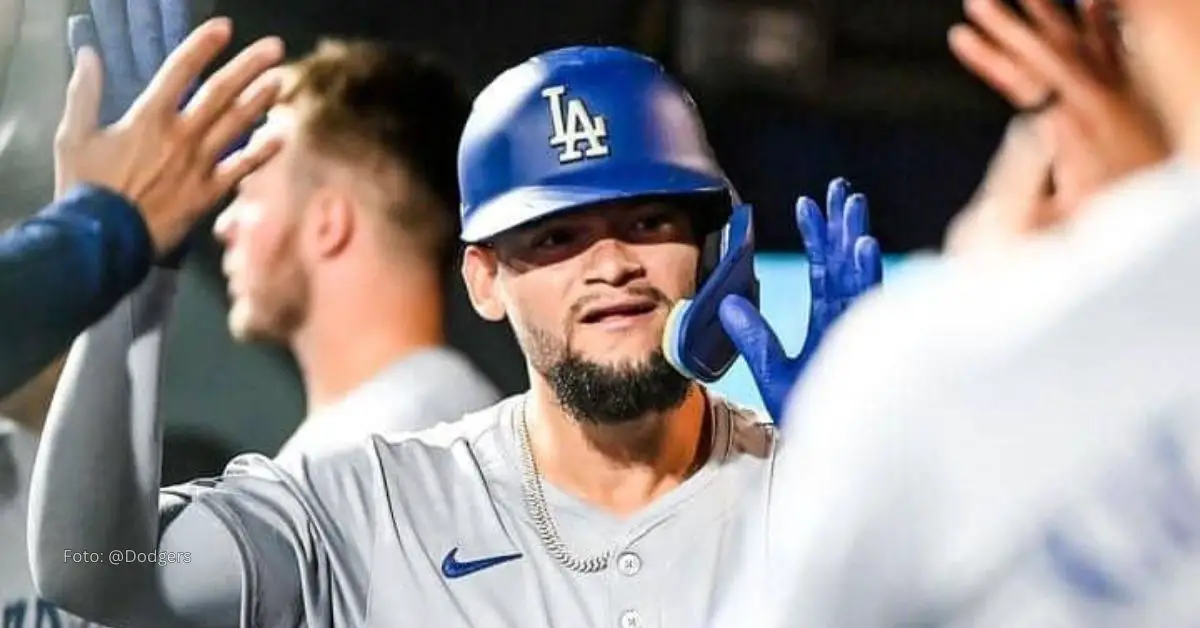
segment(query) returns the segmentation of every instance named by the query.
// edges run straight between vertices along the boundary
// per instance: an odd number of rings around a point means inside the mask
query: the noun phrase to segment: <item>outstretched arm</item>
[[[171,271],[155,270],[142,287],[76,342],[69,356],[45,431],[34,473],[30,499],[30,549],[34,578],[44,596],[77,615],[112,625],[179,625],[189,612],[189,599],[165,600],[160,586],[188,577],[211,580],[213,597],[239,600],[237,548],[221,526],[207,526],[203,517],[182,517],[179,524],[192,530],[187,538],[168,533],[161,544],[158,499],[161,433],[155,406],[165,318],[176,280]],[[207,558],[206,564],[177,562],[160,565],[135,556],[160,551]],[[228,625],[237,623],[235,614],[222,617]],[[164,533],[174,525],[164,518]],[[125,561],[124,553],[132,553],[136,560]]]
[[[125,295],[142,281],[149,269],[155,252],[145,225],[136,208],[116,194],[95,186],[79,186],[55,203],[0,236],[0,348],[0,398],[13,391],[68,349],[72,339],[110,310]]]
[[[109,625],[153,626],[254,624],[245,600],[263,598],[252,574],[267,571],[286,593],[287,575],[297,573],[294,553],[283,534],[260,533],[246,523],[255,517],[242,511],[242,522],[220,517],[233,511],[213,504],[237,491],[215,491],[207,506],[196,503],[205,486],[160,495],[161,426],[156,414],[164,326],[174,288],[173,270],[154,270],[141,288],[77,341],[69,357],[44,433],[31,485],[29,542],[33,576],[44,596],[77,615]],[[235,104],[230,103],[280,55],[276,44],[261,41],[215,74],[182,114],[177,107],[199,72],[229,39],[229,24],[210,20],[166,55],[137,61],[148,70],[135,91],[121,92],[136,81],[112,80],[103,101],[100,97],[96,50],[79,51],[74,86],[76,105],[69,107],[60,136],[59,180],[87,179],[88,169],[114,161],[131,167],[133,186],[160,205],[157,212],[141,207],[156,254],[172,249],[201,212],[268,153],[255,149],[221,162],[215,153],[260,114],[274,96],[269,88]],[[105,34],[124,33],[119,37],[99,37],[110,79],[125,79],[133,60],[124,52],[136,35],[127,27],[137,17],[160,13],[173,0],[95,0],[92,15]],[[202,145],[181,147],[178,156],[196,167],[153,179],[147,189],[137,179],[155,174],[126,161],[169,146],[181,124],[212,125],[206,138],[202,128],[194,136]],[[96,133],[102,105],[108,106],[104,117],[121,116],[123,124]],[[73,37],[90,31],[91,18],[71,20]],[[268,559],[249,558],[259,554],[288,560],[281,568]],[[275,608],[269,601],[254,605],[255,611]],[[172,187],[154,192],[155,180]],[[124,141],[135,135],[141,138],[136,146]]]

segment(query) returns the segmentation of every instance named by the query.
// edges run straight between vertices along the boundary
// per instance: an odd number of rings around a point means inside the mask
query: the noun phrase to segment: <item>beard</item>
[[[230,305],[228,324],[232,337],[239,342],[288,343],[296,331],[307,319],[309,308],[310,281],[307,273],[298,260],[290,256],[282,256],[273,263],[271,272],[263,275],[264,281],[250,294],[237,297]]]
[[[686,398],[690,387],[690,381],[676,371],[666,359],[661,349],[657,349],[645,360],[636,363],[604,364],[588,360],[571,349],[568,344],[542,331],[535,330],[527,335],[522,343],[536,371],[547,380],[564,410],[578,421],[598,425],[618,425],[628,423],[649,415],[663,413],[681,406]]]
[[[305,322],[307,311],[306,289],[303,284],[298,283],[290,285],[287,290],[251,301],[235,302],[230,309],[229,324],[231,335],[236,341],[249,343],[256,342],[288,344],[297,329]]]

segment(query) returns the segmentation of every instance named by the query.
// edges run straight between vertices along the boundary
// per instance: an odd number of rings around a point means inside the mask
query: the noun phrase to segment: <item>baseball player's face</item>
[[[298,253],[298,245],[305,186],[298,180],[296,163],[303,159],[301,143],[296,140],[299,130],[298,119],[291,110],[281,107],[273,111],[268,121],[257,133],[274,135],[283,139],[283,147],[277,155],[242,181],[235,199],[219,217],[214,230],[217,237],[226,246],[221,266],[227,278],[231,307],[228,321],[232,335],[239,340],[272,340],[285,341],[305,317],[308,303],[308,274]]]
[[[509,318],[523,350],[534,370],[547,380],[574,415],[600,422],[618,422],[637,418],[651,411],[663,411],[681,403],[689,385],[666,361],[660,350],[665,325],[672,303],[693,293],[700,251],[687,212],[664,202],[646,202],[633,205],[608,205],[556,217],[503,235],[494,242],[491,264],[481,274],[465,269],[470,284],[473,274],[480,285],[471,286],[477,305],[482,295],[494,311]],[[480,256],[469,253],[466,265],[481,261]]]

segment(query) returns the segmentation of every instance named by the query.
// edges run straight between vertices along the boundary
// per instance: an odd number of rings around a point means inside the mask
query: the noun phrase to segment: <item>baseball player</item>
[[[367,433],[424,429],[496,403],[500,394],[465,356],[445,344],[443,287],[455,254],[458,197],[454,150],[470,107],[452,77],[430,62],[380,43],[325,41],[314,52],[288,68],[284,92],[257,134],[283,143],[281,154],[243,180],[235,200],[218,218],[214,231],[226,247],[223,263],[232,301],[228,322],[235,339],[285,342],[299,362],[307,394],[309,416],[278,455],[291,456],[307,448],[332,446],[339,439],[357,442]]]
[[[465,357],[444,345],[442,286],[454,248],[456,190],[453,149],[469,106],[450,76],[426,60],[368,42],[329,42],[287,69],[287,83],[259,136],[282,144],[282,155],[240,182],[239,193],[216,222],[216,236],[227,245],[223,266],[228,277],[232,302],[228,323],[236,339],[285,342],[299,361],[309,399],[310,417],[282,449],[280,455],[378,431],[413,430],[451,420],[495,402],[499,394]],[[99,49],[115,88],[105,92],[101,115],[116,120],[145,87],[151,74],[191,27],[189,0],[94,1],[89,14],[71,17],[71,46]],[[173,273],[163,273],[162,290],[174,290]],[[316,235],[326,239],[313,252],[304,247]],[[392,393],[381,399],[380,390],[406,390],[406,395]]]
[[[1195,112],[1200,81],[1191,69],[1200,58],[1200,4],[1167,0],[1118,2],[1143,96],[1124,92],[1077,57],[1084,46],[1055,46],[1053,22],[1019,20],[999,3],[984,0],[967,6],[976,30],[955,29],[956,46],[987,42],[988,62],[1030,86],[1022,107],[1051,98],[1047,121],[1087,130],[1079,136],[1060,131],[1058,160],[1091,156],[1084,170],[1121,178],[1102,186],[1053,231],[1015,238],[988,256],[956,256],[924,283],[893,290],[850,314],[825,347],[797,392],[786,453],[779,459],[779,490],[761,534],[777,530],[769,559],[753,567],[769,570],[770,578],[747,579],[747,591],[762,593],[730,605],[718,625],[831,627],[884,626],[1142,626],[1160,628],[1193,626],[1200,615],[1200,561],[1196,552],[1200,521],[1200,299],[1189,283],[1200,269],[1200,119]],[[1179,152],[1175,159],[1148,167],[1129,160],[1157,140],[1137,124],[1140,97],[1149,97]],[[1037,210],[1013,204],[1006,209],[1019,213]],[[1030,2],[1030,15],[1047,8]]]
[[[205,83],[202,97],[180,113],[176,108],[183,92],[230,40],[229,22],[216,19],[196,31],[170,58],[135,109],[117,125],[98,129],[97,122],[101,88],[99,64],[92,52],[82,53],[69,89],[56,152],[56,182],[60,198],[33,217],[0,234],[0,294],[8,295],[0,310],[0,394],[11,392],[64,352],[77,334],[102,316],[144,278],[153,260],[174,248],[204,209],[278,146],[264,141],[219,163],[208,157],[218,144],[245,132],[275,97],[270,76],[250,89],[251,84],[283,55],[278,39],[256,43]],[[33,148],[22,130],[22,116],[0,118],[0,126],[18,132],[0,154],[3,172],[21,172],[42,161],[45,148]],[[10,102],[27,96],[10,82],[3,115],[30,113]],[[29,20],[40,16],[58,2],[30,3]],[[247,98],[234,102],[248,87]]]
[[[275,461],[255,454],[235,459],[222,477],[158,490],[156,416],[138,387],[142,342],[158,333],[152,285],[82,337],[70,356],[35,471],[31,516],[33,569],[44,596],[89,619],[131,626],[215,625],[404,626],[698,626],[704,624],[739,555],[743,515],[759,512],[771,501],[775,436],[768,420],[728,403],[692,381],[720,376],[738,354],[717,320],[720,301],[732,293],[756,300],[750,216],[714,159],[693,101],[654,61],[621,49],[581,47],[546,52],[502,74],[477,97],[459,149],[464,277],[475,309],[488,320],[509,320],[526,357],[531,389],[475,414],[416,434],[380,435]],[[824,277],[834,294],[878,276],[878,257],[854,258],[854,252],[879,250],[865,237],[865,202],[837,184],[834,196],[847,204],[836,229],[820,224],[822,241],[807,243],[860,269]],[[63,552],[87,549],[84,561]]]

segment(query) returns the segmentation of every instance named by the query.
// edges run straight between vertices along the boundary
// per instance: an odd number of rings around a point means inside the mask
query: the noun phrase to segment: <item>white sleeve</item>
[[[932,539],[924,538],[937,526],[923,519],[927,503],[913,504],[914,495],[932,500],[937,484],[920,452],[921,417],[915,412],[930,380],[912,368],[920,359],[903,343],[889,343],[878,336],[883,330],[862,318],[845,326],[790,402],[764,533],[768,563],[762,571],[771,579],[758,588],[768,593],[761,605],[766,615],[753,625],[816,628],[851,628],[899,625],[921,611],[914,608],[922,583],[920,560]]]

